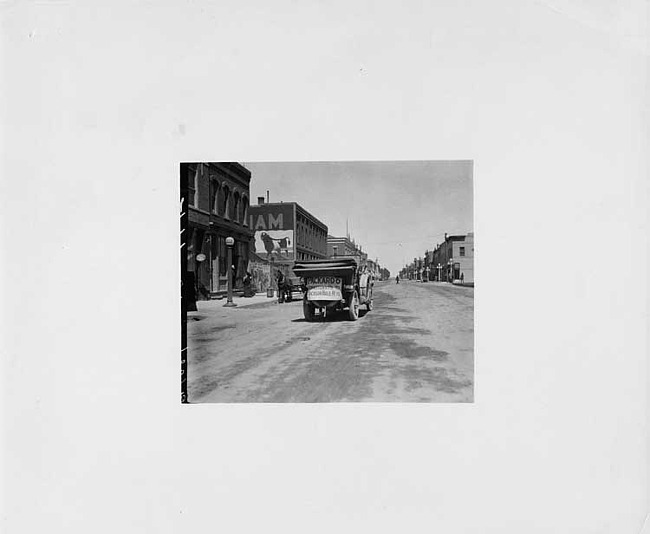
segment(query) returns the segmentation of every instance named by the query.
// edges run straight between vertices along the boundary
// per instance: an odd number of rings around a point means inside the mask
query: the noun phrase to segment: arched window
[[[234,195],[233,191],[230,191],[228,201],[228,210],[227,208],[228,217],[230,220],[234,220],[234,204],[235,202]]]
[[[218,198],[219,184],[217,180],[212,179],[210,182],[210,210],[214,213],[218,213]]]
[[[222,214],[225,218],[229,218],[232,206],[232,201],[230,189],[227,185],[223,185],[224,206]]]
[[[248,226],[248,213],[249,201],[247,196],[243,196],[242,203],[243,220],[242,221],[244,226]]]
[[[240,196],[239,192],[235,191],[234,196],[232,219],[237,222],[240,222]]]
[[[223,216],[225,212],[226,199],[225,198],[225,189],[223,185],[219,185],[216,195],[216,210],[217,214]]]

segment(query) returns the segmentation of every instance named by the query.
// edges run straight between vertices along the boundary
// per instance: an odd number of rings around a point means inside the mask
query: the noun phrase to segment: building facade
[[[474,284],[474,233],[469,233],[465,235],[455,235],[449,236],[445,233],[445,240],[437,246],[430,254],[429,265],[430,269],[434,274],[432,280],[452,282],[456,280],[461,280],[465,283],[470,284]]]
[[[187,261],[187,270],[195,281],[198,299],[206,299],[226,291],[228,274],[226,237],[232,237],[235,242],[232,248],[232,258],[234,287],[240,288],[247,268],[250,244],[253,234],[248,224],[251,172],[238,163],[182,163],[181,168],[181,197],[187,199],[188,224],[185,231],[189,232],[185,238]]]
[[[249,227],[254,233],[254,250],[259,257],[279,265],[289,265],[296,261],[318,259],[327,257],[327,226],[296,202],[265,203],[263,197],[259,197],[256,205],[250,206]]]
[[[354,240],[352,240],[348,237],[337,237],[329,235],[327,237],[327,256],[330,258],[338,256],[358,256],[362,262],[367,261],[368,256],[366,252],[363,252],[362,247],[356,244]]]
[[[329,235],[327,237],[327,256],[330,258],[338,256],[352,256],[356,255],[356,245],[347,237],[337,237]]]

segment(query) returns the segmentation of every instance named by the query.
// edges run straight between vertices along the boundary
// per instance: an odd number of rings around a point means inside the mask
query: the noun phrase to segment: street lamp
[[[227,253],[227,280],[228,284],[227,291],[227,301],[224,305],[224,307],[233,307],[238,305],[233,302],[232,298],[233,296],[232,261],[232,249],[235,242],[234,238],[230,237],[226,237]]]

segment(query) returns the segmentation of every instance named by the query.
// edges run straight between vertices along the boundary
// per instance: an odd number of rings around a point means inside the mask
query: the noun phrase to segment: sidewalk
[[[418,283],[423,285],[427,285],[443,287],[466,288],[474,288],[474,283],[459,284],[459,283],[454,284],[454,283],[443,281],[440,282],[436,281],[432,281],[422,282],[415,280],[403,280],[405,281],[400,280],[400,284],[405,283]]]
[[[237,305],[237,308],[253,306],[259,307],[265,305],[278,305],[277,295],[272,298],[267,297],[266,292],[256,293],[253,297],[246,298],[239,296],[233,296],[233,303]],[[204,300],[197,301],[197,305],[198,311],[188,312],[188,317],[191,317],[207,311],[215,310],[223,307],[227,303],[227,298],[218,299]]]

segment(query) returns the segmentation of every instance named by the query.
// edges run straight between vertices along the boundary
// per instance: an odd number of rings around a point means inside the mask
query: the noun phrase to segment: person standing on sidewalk
[[[255,291],[252,287],[252,277],[250,272],[246,272],[246,273],[243,279],[244,293],[243,297],[252,297],[255,295]]]

